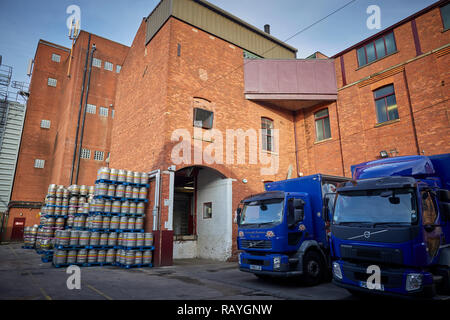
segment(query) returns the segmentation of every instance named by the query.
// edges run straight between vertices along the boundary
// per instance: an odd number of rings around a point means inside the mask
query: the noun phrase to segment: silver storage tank
[[[152,262],[152,258],[153,256],[152,251],[148,250],[144,251],[143,252],[143,264],[151,264]]]
[[[74,246],[80,245],[79,244],[80,231],[72,230],[70,233],[70,238],[69,245]]]
[[[123,185],[117,185],[116,190],[115,196],[118,197],[123,198],[125,195],[125,186]]]
[[[120,213],[121,209],[121,202],[119,201],[113,201],[111,207],[111,212],[114,213]]]
[[[135,221],[135,229],[144,229],[144,219],[141,217],[137,217]]]
[[[87,262],[87,251],[86,249],[82,249],[78,251],[77,258],[77,263],[83,264]]]
[[[97,257],[98,255],[97,250],[93,249],[89,250],[88,249],[87,256],[87,263],[96,263],[97,261]]]
[[[121,211],[119,211],[123,214],[128,214],[130,209],[130,202],[128,201],[123,201],[121,204]]]
[[[140,184],[141,178],[141,173],[139,172],[134,172],[133,175],[133,183],[138,184]]]
[[[67,264],[75,264],[77,260],[77,251],[75,250],[70,250],[69,252],[68,250],[67,257]]]
[[[82,246],[87,246],[89,245],[90,237],[90,233],[92,232],[86,231],[82,231],[80,232],[79,241],[79,245]]]
[[[145,199],[147,198],[147,194],[148,190],[146,187],[141,187],[139,190],[139,197],[137,198],[141,199]]]
[[[126,180],[126,171],[122,169],[120,169],[118,170],[118,174],[117,181],[120,182],[125,182]]]
[[[111,219],[110,225],[110,229],[111,229],[115,230],[120,228],[120,217],[116,216],[113,216]]]
[[[132,190],[132,198],[135,199],[139,199],[140,197],[140,189],[137,187],[133,187]]]
[[[143,202],[139,202],[137,205],[136,213],[139,214],[144,214],[145,212],[145,204]]]
[[[136,246],[140,247],[143,246],[144,246],[144,240],[145,238],[144,233],[137,233],[136,236]]]
[[[104,250],[99,250],[97,256],[97,261],[95,262],[101,263],[105,263],[106,261],[106,251]]]
[[[110,225],[111,219],[110,217],[104,216],[103,218],[103,222],[101,228],[104,229],[110,229]]]
[[[133,197],[133,187],[128,185],[127,187],[126,185],[125,192],[125,198],[128,198],[129,199]]]
[[[110,250],[107,250],[106,255],[106,263],[114,263],[116,260],[116,250],[112,249],[108,249]]]
[[[118,176],[118,170],[116,169],[112,169],[114,168],[110,169],[110,179],[108,180],[111,180],[115,182],[116,180],[117,182]]]
[[[128,222],[128,218],[124,216],[122,217],[120,217],[119,229],[123,230],[127,228]]]
[[[135,254],[135,259],[134,264],[139,265],[137,264],[142,264],[143,262],[143,253],[138,251],[136,251]]]
[[[108,244],[108,235],[110,234],[106,233],[101,233],[100,238],[100,240],[99,245],[103,246],[107,246]]]
[[[56,265],[63,265],[67,263],[67,251],[63,250],[57,250],[54,252],[53,259],[53,263]]]
[[[112,207],[112,202],[109,200],[105,200],[104,205],[103,212],[108,213],[113,212],[111,211]]]
[[[83,196],[87,196],[88,194],[88,186],[84,185],[81,185],[80,188],[80,195]]]
[[[126,174],[126,182],[129,183],[133,183],[134,179],[134,172],[132,171],[127,171]]]
[[[144,235],[145,239],[144,243],[146,243],[143,245],[148,246],[153,246],[153,233],[145,233]]]
[[[116,189],[115,185],[111,184],[112,185],[108,185],[107,193],[107,197],[108,196],[114,197],[115,195]]]
[[[128,265],[133,265],[133,264],[135,260],[135,251],[133,250],[127,250],[125,256],[125,265],[130,266]]]
[[[141,179],[140,183],[143,184],[148,184],[148,174],[146,172],[142,172],[141,175]]]
[[[130,217],[129,219],[128,217],[127,229],[131,229],[132,230],[136,229],[135,227],[136,223],[136,219],[132,217]]]
[[[98,232],[91,232],[89,243],[90,246],[95,246],[99,245],[100,239],[100,233]]]
[[[117,240],[118,234],[114,232],[110,232],[112,233],[109,233],[108,238],[108,246],[116,246],[117,244]]]
[[[130,214],[136,214],[136,208],[137,206],[135,202],[131,202],[129,206],[130,210],[129,211]]]

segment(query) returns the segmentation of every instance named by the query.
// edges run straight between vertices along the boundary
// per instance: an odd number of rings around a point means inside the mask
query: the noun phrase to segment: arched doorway
[[[173,259],[204,258],[225,261],[231,256],[232,240],[232,181],[216,170],[206,166],[192,166],[178,170],[175,175],[173,214],[174,248]]]

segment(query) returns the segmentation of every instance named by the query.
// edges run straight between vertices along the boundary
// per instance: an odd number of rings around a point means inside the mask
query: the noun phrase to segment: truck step
[[[300,261],[299,260],[298,258],[289,258],[288,262],[290,263],[288,264],[296,264]]]
[[[433,275],[433,283],[441,283],[443,280],[443,276],[439,275]]]

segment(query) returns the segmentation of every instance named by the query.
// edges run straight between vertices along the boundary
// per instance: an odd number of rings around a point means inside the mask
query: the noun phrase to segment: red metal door
[[[23,239],[25,222],[25,218],[14,218],[13,226],[11,236],[11,240],[14,241],[22,241]]]

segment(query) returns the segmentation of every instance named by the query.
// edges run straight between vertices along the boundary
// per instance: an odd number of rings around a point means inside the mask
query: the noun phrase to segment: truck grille
[[[241,245],[242,249],[270,249],[272,248],[272,244],[270,240],[241,240]]]

